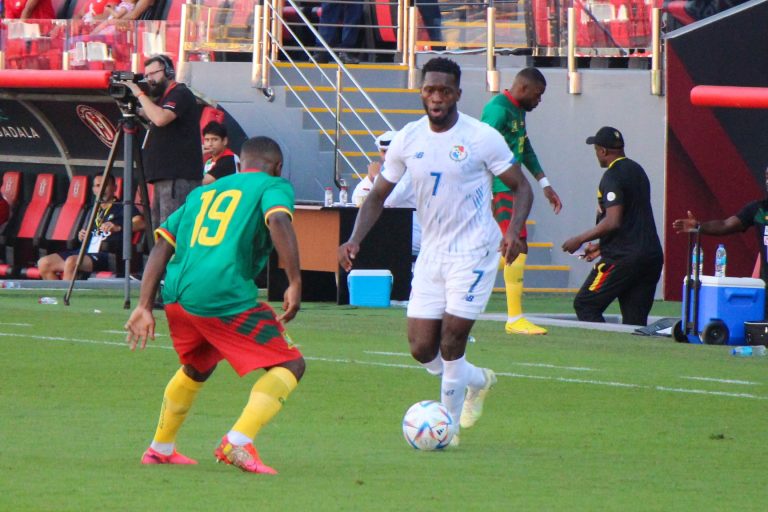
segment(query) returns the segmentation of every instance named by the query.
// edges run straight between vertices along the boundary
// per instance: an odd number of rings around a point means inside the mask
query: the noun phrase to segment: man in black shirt
[[[93,229],[89,243],[78,270],[76,266],[79,253],[79,249],[67,250],[46,255],[39,259],[37,264],[42,279],[49,280],[63,279],[70,280],[74,277],[77,271],[88,273],[109,270],[109,254],[117,254],[122,246],[122,236],[117,235],[122,232],[124,221],[122,204],[116,203],[116,182],[114,176],[110,174],[107,178],[102,195],[103,199],[100,204],[95,216]],[[145,229],[145,222],[143,217],[138,213],[132,217],[132,231],[139,231]],[[103,178],[100,174],[94,177],[92,188],[95,200],[98,200],[98,194],[101,188]],[[78,233],[78,237],[81,242],[87,237],[86,226],[88,220],[86,217],[83,227]]]
[[[578,319],[582,321],[604,322],[603,313],[610,303],[618,298],[624,324],[646,325],[663,264],[663,253],[656,229],[650,199],[650,185],[647,175],[640,165],[625,156],[623,135],[613,127],[602,127],[594,137],[587,137],[586,143],[593,145],[600,166],[607,169],[603,175],[598,188],[598,210],[596,226],[569,239],[561,246],[564,251],[574,253],[584,245],[584,257],[589,262],[600,256],[600,261],[595,265],[576,296],[574,306]],[[599,238],[599,245],[588,243]]]
[[[686,218],[673,221],[673,228],[678,233],[689,232],[699,229],[701,234],[720,236],[744,232],[750,227],[754,226],[760,249],[760,278],[768,284],[768,196],[765,199],[754,201],[745,205],[737,214],[721,220],[712,220],[700,223],[689,210]],[[768,191],[768,169],[765,169],[765,177],[766,191]],[[766,318],[768,318],[768,301],[766,301]]]
[[[199,115],[194,94],[184,84],[175,81],[175,72],[171,59],[164,55],[156,55],[146,60],[144,73],[153,101],[136,83],[125,82],[138,99],[141,115],[152,123],[144,145],[143,156],[144,171],[147,182],[154,184],[154,197],[152,207],[152,221],[155,228],[183,203],[188,193],[202,182],[202,153],[199,123]]]

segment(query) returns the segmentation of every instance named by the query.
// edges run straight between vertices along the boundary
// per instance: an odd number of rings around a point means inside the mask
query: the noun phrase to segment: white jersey
[[[460,112],[458,121],[449,131],[439,133],[431,130],[427,116],[408,124],[396,134],[387,151],[382,176],[391,183],[398,183],[406,172],[410,174],[422,233],[420,256],[456,260],[479,257],[497,249],[501,240],[501,233],[492,215],[492,178],[508,169],[515,161],[515,157],[500,134],[490,126]]]

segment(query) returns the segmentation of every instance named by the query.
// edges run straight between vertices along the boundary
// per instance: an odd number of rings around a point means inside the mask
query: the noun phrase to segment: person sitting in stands
[[[211,121],[202,129],[204,145],[204,151],[212,156],[204,163],[204,176],[202,182],[203,186],[211,183],[217,179],[239,172],[239,159],[237,155],[228,148],[228,143],[227,130],[225,126],[215,121]]]
[[[136,8],[136,0],[123,0],[115,7],[109,4],[104,7],[104,12],[108,14],[105,20],[95,27],[92,33],[95,34],[99,33],[108,34],[114,32],[114,25],[117,20],[128,19],[128,15]]]
[[[116,184],[113,175],[108,175],[102,197],[104,198],[97,211],[90,243],[78,269],[76,267],[79,249],[68,250],[44,256],[37,263],[42,279],[51,280],[59,279],[59,274],[63,280],[72,280],[76,274],[77,270],[88,273],[108,270],[110,253],[114,253],[120,248],[122,241],[120,236],[111,236],[122,231],[123,219],[123,210],[122,205],[116,204]],[[143,230],[146,226],[142,215],[134,215],[132,222],[133,231]],[[97,199],[103,178],[100,174],[94,178],[92,190]],[[78,233],[78,240],[82,241],[88,236],[85,228]]]
[[[88,4],[84,5],[81,11],[75,13],[72,19],[76,20],[81,19],[84,24],[92,25],[100,22],[108,17],[109,14],[106,10],[106,6],[115,4],[115,0],[91,0]]]

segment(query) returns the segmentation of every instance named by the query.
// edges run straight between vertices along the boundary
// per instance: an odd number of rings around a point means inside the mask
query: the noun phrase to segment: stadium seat
[[[376,42],[385,44],[393,47],[397,42],[397,35],[394,26],[397,25],[397,4],[393,3],[389,0],[375,0],[372,12],[374,31],[374,37]]]
[[[6,171],[3,176],[0,193],[7,203],[9,208],[9,216],[8,220],[4,225],[0,225],[0,257],[4,258],[6,251],[6,246],[11,245],[14,239],[14,235],[18,227],[18,217],[17,212],[21,203],[23,183],[22,177],[22,173],[18,171]],[[0,276],[13,274],[11,265],[2,261],[0,264]]]
[[[42,173],[37,175],[31,199],[21,215],[18,232],[16,234],[14,246],[7,248],[6,252],[8,257],[6,261],[9,265],[1,270],[5,276],[14,275],[18,269],[35,259],[36,250],[43,239],[53,208],[53,201],[55,185],[55,175],[48,173]]]
[[[78,233],[85,219],[87,199],[89,195],[89,181],[87,176],[76,176],[71,179],[65,202],[53,208],[50,221],[44,238],[39,245],[38,249],[43,250],[48,253],[76,247],[78,243]],[[28,279],[41,279],[40,273],[35,264],[20,269],[20,275]]]

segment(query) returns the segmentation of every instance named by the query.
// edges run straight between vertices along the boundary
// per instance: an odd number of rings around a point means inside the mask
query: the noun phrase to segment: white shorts
[[[410,297],[407,312],[407,317],[427,319],[442,319],[445,312],[466,319],[475,320],[484,311],[493,289],[499,262],[499,253],[492,249],[485,257],[458,261],[446,261],[438,259],[427,259],[418,258],[415,265]]]

